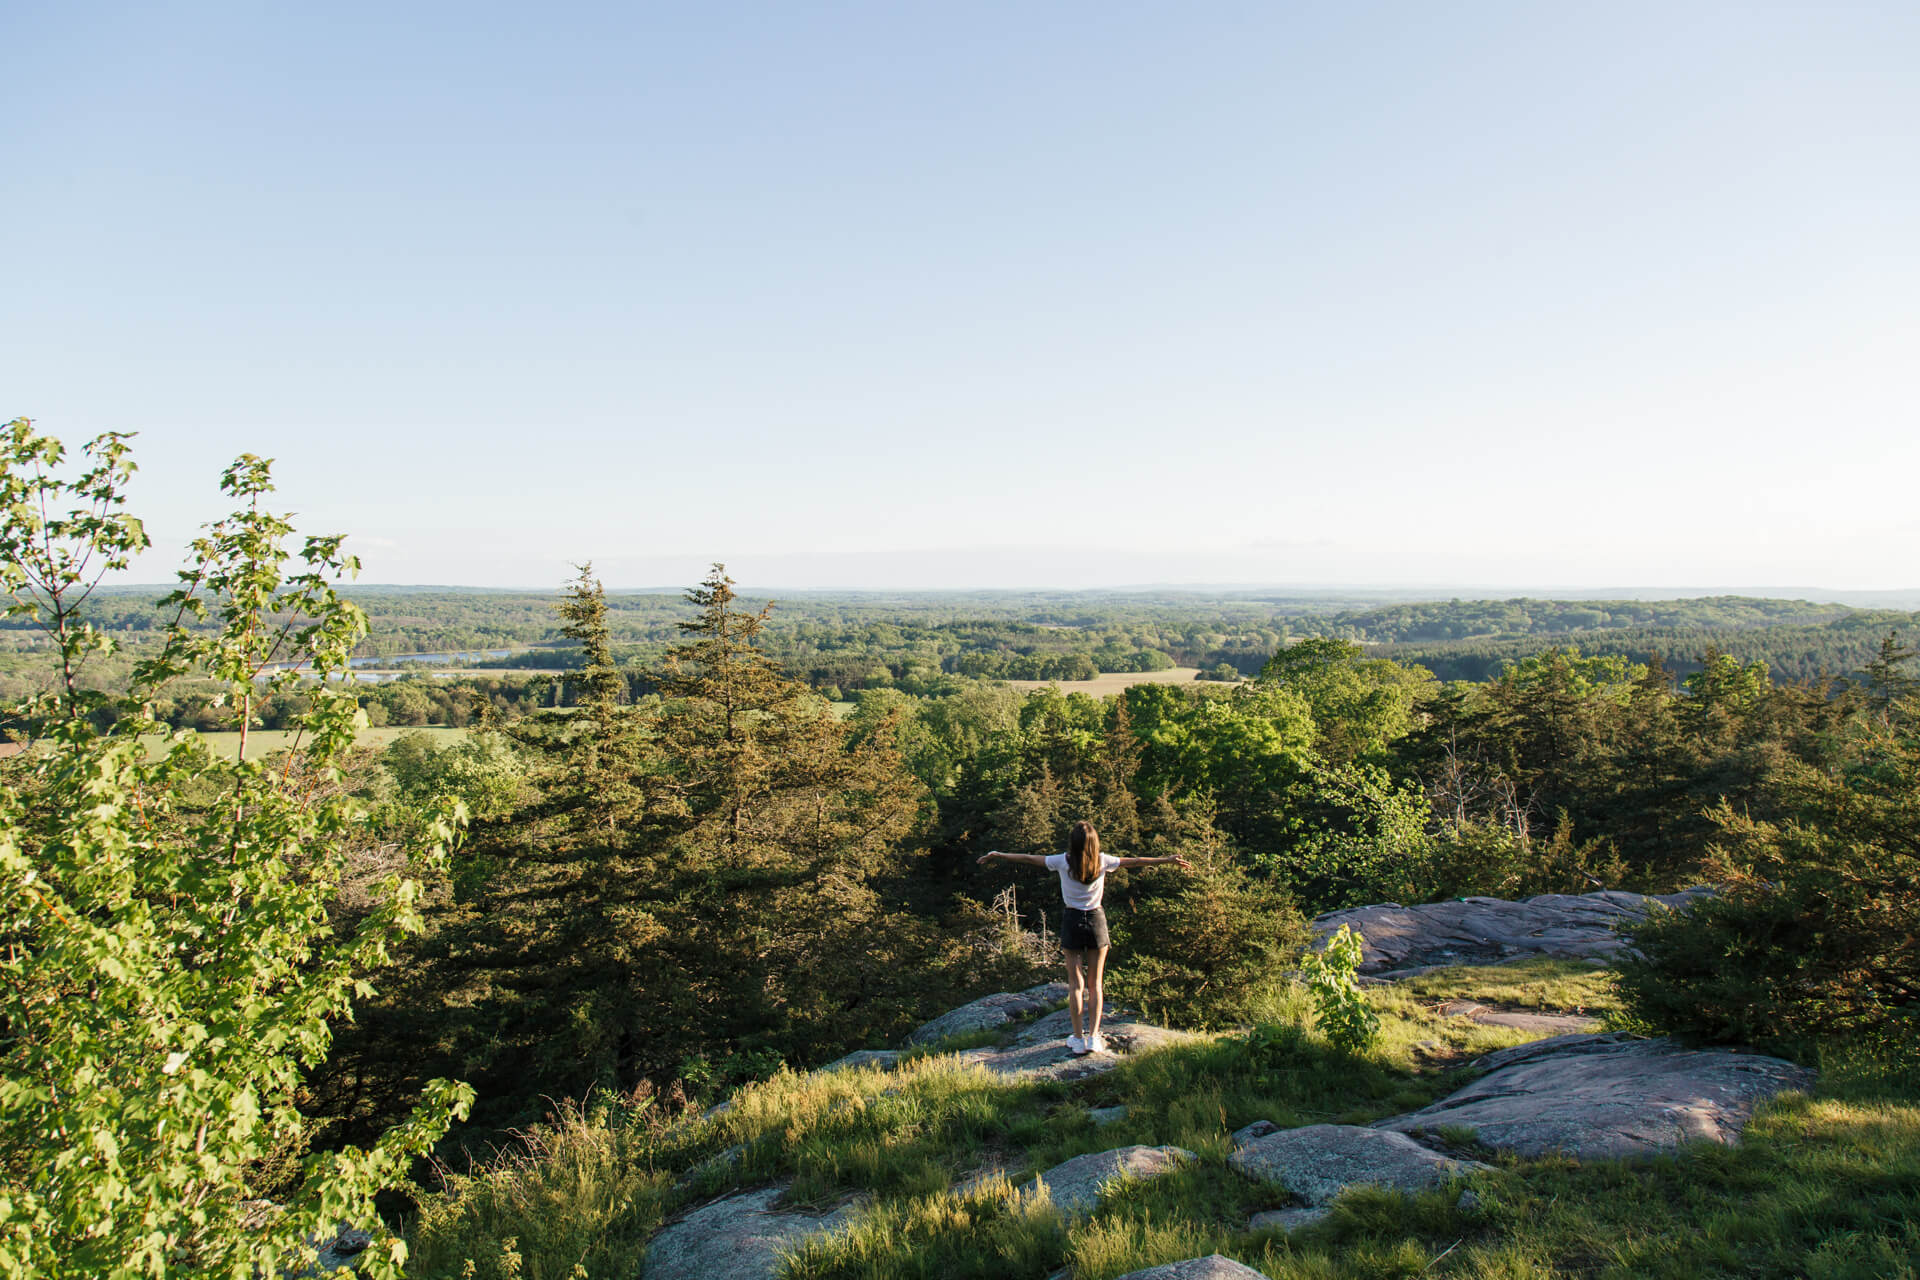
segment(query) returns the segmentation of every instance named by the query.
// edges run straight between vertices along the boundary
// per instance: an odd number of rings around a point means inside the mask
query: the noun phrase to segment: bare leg
[[[1086,993],[1081,951],[1067,950],[1065,954],[1069,992],[1068,997],[1068,1007],[1075,1037],[1082,1036],[1083,1015]]]
[[[1091,952],[1090,971],[1087,995],[1090,999],[1090,1008],[1086,1021],[1086,1036],[1089,1040],[1098,1033],[1103,1010],[1103,986],[1104,964],[1109,948],[1102,947]]]

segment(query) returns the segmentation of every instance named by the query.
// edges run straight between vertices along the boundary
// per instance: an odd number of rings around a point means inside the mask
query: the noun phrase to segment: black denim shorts
[[[1107,920],[1103,909],[1084,910],[1064,908],[1061,932],[1061,948],[1070,951],[1091,950],[1109,947],[1110,938]]]

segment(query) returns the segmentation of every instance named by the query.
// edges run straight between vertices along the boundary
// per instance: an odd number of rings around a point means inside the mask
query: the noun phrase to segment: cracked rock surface
[[[1559,1152],[1578,1159],[1622,1159],[1662,1154],[1692,1140],[1734,1144],[1758,1103],[1784,1090],[1806,1088],[1816,1074],[1779,1058],[1723,1050],[1689,1050],[1664,1039],[1642,1039],[1616,1034],[1557,1036],[1489,1054],[1476,1064],[1489,1073],[1446,1098],[1413,1113],[1378,1122],[1374,1128],[1404,1133],[1455,1126],[1471,1129],[1479,1142],[1527,1157]]]

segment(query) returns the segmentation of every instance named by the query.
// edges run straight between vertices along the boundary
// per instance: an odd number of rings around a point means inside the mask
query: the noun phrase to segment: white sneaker
[[[1093,1036],[1084,1042],[1088,1053],[1103,1053],[1108,1051],[1108,1046],[1103,1036],[1096,1032]]]
[[[1086,1041],[1080,1035],[1070,1034],[1067,1039],[1067,1046],[1070,1052],[1076,1055],[1083,1055],[1089,1051]]]

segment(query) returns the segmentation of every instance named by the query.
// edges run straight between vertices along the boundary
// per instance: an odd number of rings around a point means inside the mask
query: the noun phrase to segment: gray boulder
[[[1236,1149],[1245,1146],[1258,1139],[1280,1131],[1280,1127],[1269,1120],[1261,1119],[1253,1122],[1235,1131],[1230,1138],[1232,1144]]]
[[[1020,992],[1000,993],[983,997],[946,1013],[922,1025],[905,1038],[909,1046],[931,1044],[949,1036],[1000,1027],[1015,1019],[1046,1011],[1064,1002],[1067,997],[1066,983],[1055,982],[1038,985]]]
[[[1459,1161],[1440,1155],[1398,1132],[1355,1126],[1323,1124],[1279,1131],[1240,1147],[1229,1158],[1230,1167],[1252,1179],[1278,1184],[1315,1207],[1327,1205],[1349,1185],[1368,1184],[1405,1192],[1424,1190],[1488,1166],[1472,1161]]]
[[[1105,1127],[1125,1119],[1129,1109],[1125,1104],[1089,1109],[1086,1117],[1097,1127]]]
[[[1782,1091],[1809,1087],[1814,1072],[1777,1058],[1724,1050],[1689,1050],[1663,1039],[1640,1039],[1618,1034],[1558,1036],[1490,1054],[1475,1063],[1488,1073],[1452,1095],[1419,1111],[1379,1122],[1375,1128],[1403,1133],[1457,1126],[1473,1130],[1478,1142],[1529,1157],[1557,1151],[1578,1159],[1619,1159],[1663,1154],[1690,1140],[1735,1144],[1757,1103]]]
[[[1681,909],[1712,890],[1697,887],[1677,894],[1651,897],[1617,890],[1578,895],[1540,895],[1520,902],[1481,897],[1409,907],[1391,903],[1366,906],[1320,915],[1311,924],[1316,937],[1325,938],[1347,924],[1364,937],[1362,974],[1409,976],[1407,970],[1456,964],[1489,963],[1533,956],[1610,961],[1628,946],[1615,929],[1646,917],[1654,903]]]
[[[1037,1190],[1037,1183],[1044,1183],[1056,1208],[1069,1216],[1088,1213],[1097,1207],[1107,1183],[1123,1176],[1149,1180],[1174,1171],[1181,1163],[1196,1158],[1192,1152],[1174,1146],[1152,1147],[1137,1145],[1075,1157],[1055,1166],[1022,1188],[1023,1193]]]
[[[777,1186],[735,1195],[701,1207],[658,1233],[650,1243],[641,1274],[643,1280],[771,1280],[778,1272],[784,1254],[809,1237],[832,1230],[842,1224],[852,1212],[850,1204],[823,1215],[774,1208],[786,1188]]]
[[[1262,1273],[1217,1253],[1206,1257],[1174,1262],[1129,1273],[1118,1280],[1265,1280]]]

